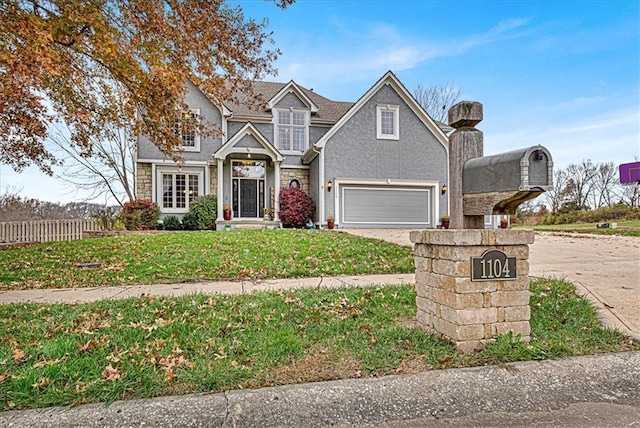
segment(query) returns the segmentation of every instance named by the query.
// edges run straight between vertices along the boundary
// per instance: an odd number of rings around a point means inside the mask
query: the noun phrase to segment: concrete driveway
[[[536,233],[535,242],[530,247],[530,275],[565,279],[577,285],[579,293],[587,297],[598,307],[604,325],[621,330],[640,341],[640,238],[634,237],[560,233]],[[406,246],[412,246],[409,237],[409,229],[344,229],[341,231],[357,235],[379,239]]]

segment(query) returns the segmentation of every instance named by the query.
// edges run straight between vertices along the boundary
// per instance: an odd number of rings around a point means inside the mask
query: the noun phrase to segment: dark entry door
[[[258,180],[251,180],[245,179],[240,181],[240,217],[258,217],[257,202]]]

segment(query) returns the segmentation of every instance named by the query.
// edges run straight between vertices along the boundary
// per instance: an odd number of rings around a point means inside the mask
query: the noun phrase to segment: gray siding
[[[325,219],[319,219],[320,212],[319,187],[319,159],[320,158],[316,157],[309,166],[310,167],[309,174],[309,187],[308,192],[314,201],[316,205],[315,211],[312,216],[313,221],[316,222],[323,223]]]
[[[205,95],[189,81],[185,99],[185,103],[191,108],[199,108],[201,117],[208,122],[221,126],[222,120],[221,114],[217,107],[214,106]],[[212,159],[213,153],[221,147],[221,138],[201,138],[199,152],[184,152],[182,155],[185,161],[208,161]],[[166,158],[157,147],[144,136],[138,136],[138,150],[137,155],[138,159],[153,160],[162,160]]]
[[[302,108],[306,109],[307,107],[296,95],[292,93],[287,93],[276,105],[277,108],[289,107],[298,108]]]
[[[325,179],[335,181],[335,177],[344,178],[416,180],[430,180],[442,183],[447,181],[447,168],[448,162],[446,149],[420,120],[390,85],[384,85],[325,145]],[[399,106],[399,140],[378,140],[376,133],[376,104],[390,104]],[[447,199],[436,188],[440,206],[440,215],[447,212]],[[334,198],[326,198],[326,215],[335,213]]]

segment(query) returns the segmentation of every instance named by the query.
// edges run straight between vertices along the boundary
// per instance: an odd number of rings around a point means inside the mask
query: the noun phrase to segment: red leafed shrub
[[[279,216],[284,227],[291,228],[302,228],[311,217],[315,208],[315,204],[312,198],[305,192],[301,189],[296,187],[280,189],[279,199],[280,207]]]
[[[160,210],[157,204],[150,200],[145,200],[141,199],[128,202],[123,206],[122,213],[122,220],[127,230],[148,230],[156,228],[160,214]]]

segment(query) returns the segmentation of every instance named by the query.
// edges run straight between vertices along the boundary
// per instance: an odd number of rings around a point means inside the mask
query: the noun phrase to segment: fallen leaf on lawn
[[[58,358],[60,359],[48,360],[44,359],[33,364],[32,368],[38,368],[42,367],[46,365],[53,365],[57,364],[63,360],[63,358]]]
[[[2,373],[0,373],[0,382],[4,381],[9,376],[8,373],[10,372],[6,371]]]
[[[14,348],[13,351],[13,358],[14,362],[20,362],[26,357],[26,353],[20,349],[18,348]]]
[[[83,344],[81,343],[77,343],[78,347],[81,351],[85,352],[98,347],[99,343],[98,341],[94,336],[94,338],[90,340]]]
[[[108,380],[114,381],[121,378],[122,374],[122,372],[118,369],[114,368],[110,365],[108,365],[104,370],[102,374],[102,377]]]
[[[47,377],[43,377],[45,378],[41,378],[40,382],[32,384],[31,386],[34,388],[43,388],[47,386],[51,383],[51,379]]]

